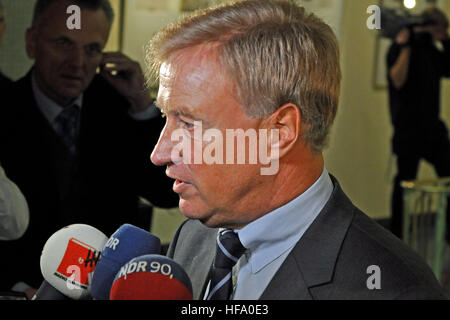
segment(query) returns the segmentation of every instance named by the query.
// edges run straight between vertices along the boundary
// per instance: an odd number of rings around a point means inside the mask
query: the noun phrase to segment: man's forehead
[[[158,96],[158,104],[165,109],[167,100],[173,97],[178,97],[184,94],[189,95],[196,92],[207,92],[212,81],[218,81],[222,74],[220,66],[217,63],[215,57],[206,55],[205,52],[199,54],[198,50],[195,50],[174,56],[162,63],[159,74],[160,88]]]
[[[208,45],[198,45],[196,46],[179,50],[171,54],[162,64],[160,71],[165,74],[169,73],[192,73],[195,71],[199,70],[203,72],[212,70],[216,71],[221,68],[221,66],[218,57],[217,51]]]
[[[161,65],[160,72],[160,85],[167,88],[178,86],[180,82],[187,85],[193,89],[201,90],[203,87],[208,85],[208,81],[212,81],[216,76],[216,72],[208,66],[204,65],[199,65],[189,64],[189,62],[185,64],[178,64],[170,63],[166,62]]]

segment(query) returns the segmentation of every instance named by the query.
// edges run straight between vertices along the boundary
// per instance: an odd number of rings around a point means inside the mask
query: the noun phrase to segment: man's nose
[[[84,49],[85,48],[74,48],[72,51],[72,53],[69,58],[70,60],[69,62],[71,66],[75,67],[80,68],[84,67],[86,60],[86,53]]]
[[[167,122],[161,133],[158,141],[153,150],[150,158],[153,164],[160,166],[168,165],[172,162],[171,159],[171,154],[173,147],[173,143],[171,140],[171,136],[169,128]]]

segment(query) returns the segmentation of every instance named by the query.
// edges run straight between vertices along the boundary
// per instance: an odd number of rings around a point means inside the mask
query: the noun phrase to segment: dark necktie
[[[227,300],[229,299],[233,289],[232,280],[232,269],[241,256],[245,251],[245,247],[243,247],[238,237],[238,235],[231,230],[222,230],[217,237],[217,252],[212,267],[211,267],[209,280],[210,280],[208,296],[207,295],[206,300]]]
[[[73,105],[63,109],[60,114],[56,118],[56,129],[57,133],[62,139],[65,144],[72,154],[76,154],[77,129],[80,111],[78,105]]]

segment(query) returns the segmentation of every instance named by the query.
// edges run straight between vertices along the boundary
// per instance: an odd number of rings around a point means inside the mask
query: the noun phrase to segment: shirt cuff
[[[153,103],[149,105],[149,107],[145,110],[137,113],[133,113],[129,112],[129,115],[135,120],[140,121],[149,120],[157,117],[160,116],[160,111]]]

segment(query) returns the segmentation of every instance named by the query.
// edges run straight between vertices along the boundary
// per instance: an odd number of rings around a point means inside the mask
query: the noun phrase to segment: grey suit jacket
[[[401,241],[355,207],[344,193],[335,178],[331,176],[334,184],[332,195],[324,208],[290,253],[259,299],[271,300],[324,299],[446,299],[443,291],[431,270],[421,258]],[[196,220],[187,220],[178,229],[169,247],[167,255],[181,265],[187,272],[192,282],[194,299],[202,299],[201,294],[216,251],[216,237],[218,229],[207,228]],[[379,266],[380,289],[370,287],[374,273],[368,266]]]

